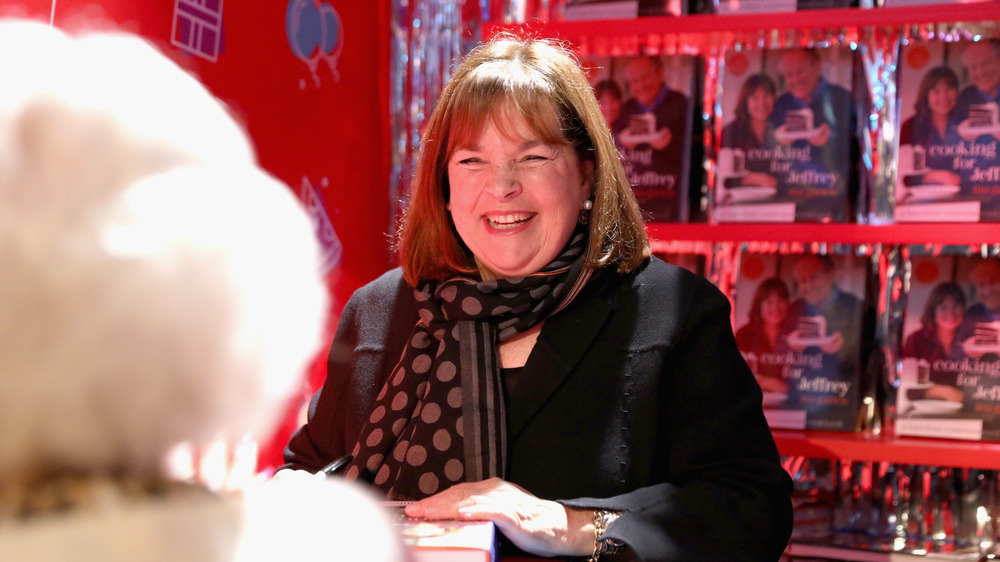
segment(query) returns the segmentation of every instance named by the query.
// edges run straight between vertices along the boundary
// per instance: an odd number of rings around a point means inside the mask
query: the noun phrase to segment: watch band
[[[615,554],[621,550],[624,545],[620,541],[604,538],[602,536],[611,524],[620,516],[619,512],[604,510],[595,510],[593,513],[593,519],[595,530],[594,541],[594,550],[588,562],[598,562],[602,556],[609,556]]]

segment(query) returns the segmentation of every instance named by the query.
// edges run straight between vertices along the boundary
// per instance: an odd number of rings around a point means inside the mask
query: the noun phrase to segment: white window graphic
[[[222,30],[222,18],[223,0],[175,0],[171,41],[173,45],[191,54],[216,62],[221,48]]]

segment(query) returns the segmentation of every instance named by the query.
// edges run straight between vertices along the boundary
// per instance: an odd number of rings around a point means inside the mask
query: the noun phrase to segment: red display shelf
[[[749,223],[704,224],[699,223],[647,223],[647,233],[651,239],[670,241],[675,240],[716,242],[735,241],[782,242],[810,243],[815,242],[853,244],[868,244],[879,243],[893,245],[923,244],[932,243],[940,245],[975,245],[1000,243],[1000,224],[982,223],[947,224],[943,223],[879,225],[799,223],[766,224]]]
[[[994,20],[1000,21],[1000,2],[980,2],[864,9],[860,8],[829,9],[774,13],[729,14],[724,15],[700,14],[678,17],[646,17],[630,19],[544,22],[536,21],[519,24],[485,24],[483,28],[484,39],[502,32],[511,32],[518,35],[553,37],[568,39],[584,36],[631,34],[663,34],[676,33],[691,34],[721,32],[754,31],[777,29],[827,29],[841,27],[875,27],[931,23],[978,22]]]
[[[772,434],[782,455],[837,459],[847,459],[859,461],[886,461],[894,463],[973,468],[1000,468],[1000,443],[905,437],[875,437],[849,433],[808,431],[773,430]]]

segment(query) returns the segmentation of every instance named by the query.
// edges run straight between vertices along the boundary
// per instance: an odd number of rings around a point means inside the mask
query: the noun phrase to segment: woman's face
[[[940,329],[944,329],[950,331],[956,330],[963,321],[964,307],[952,297],[945,297],[935,308],[935,323]]]
[[[610,92],[605,92],[598,101],[602,115],[609,126],[618,118],[622,101]]]
[[[928,106],[933,114],[946,115],[951,112],[955,106],[957,97],[957,89],[951,88],[945,81],[939,81],[928,93]]]
[[[747,110],[752,120],[757,121],[767,120],[770,116],[774,107],[775,97],[763,88],[757,88],[754,92],[747,97]]]
[[[787,314],[789,302],[778,294],[771,292],[761,303],[761,317],[765,324],[774,325],[783,322]]]
[[[467,146],[458,146],[448,161],[448,175],[450,183],[450,212],[458,234],[482,265],[499,277],[519,277],[539,271],[556,257],[567,243],[579,219],[579,214],[590,194],[589,178],[593,163],[581,164],[571,146],[545,144],[522,118],[518,117],[501,132],[492,118],[488,119],[479,137]]]

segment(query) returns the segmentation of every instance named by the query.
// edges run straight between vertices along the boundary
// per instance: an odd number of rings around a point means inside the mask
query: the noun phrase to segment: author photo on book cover
[[[712,199],[715,205],[712,212],[718,222],[791,222],[795,220],[795,202],[786,195],[784,178],[790,166],[785,162],[788,152],[775,138],[776,129],[772,116],[778,93],[776,80],[763,70],[763,51],[732,53],[725,61],[722,81],[724,88],[719,100],[719,122],[725,123],[719,136],[720,142],[717,156],[716,179]]]
[[[623,92],[618,82],[612,79],[605,79],[594,85],[594,90],[599,106],[607,124],[611,128],[620,115],[623,102]]]
[[[756,364],[755,373],[764,392],[787,393],[789,385],[785,379],[785,365],[778,359],[786,355],[791,349],[788,344],[787,337],[794,327],[788,315],[791,303],[790,291],[784,280],[776,277],[763,279],[754,291],[752,303],[748,313],[747,322],[738,328],[735,335],[738,346],[745,356],[752,357],[755,361],[748,361],[752,368]]]
[[[829,360],[824,361],[825,371],[839,379],[849,379],[857,375],[860,363],[859,346],[861,338],[860,331],[864,305],[862,298],[838,285],[837,267],[832,257],[824,254],[807,254],[797,259],[791,271],[797,296],[791,307],[790,317],[800,323],[797,330],[799,338],[792,338],[792,345],[799,348],[818,347]],[[824,330],[812,341],[804,345],[795,342],[809,339],[803,332],[805,328],[803,318],[822,317]]]
[[[847,48],[831,47],[752,50],[733,53],[726,59],[721,80],[724,87],[720,96],[718,117],[724,125],[720,134],[715,200],[718,220],[725,222],[746,222],[841,221],[846,219],[857,159],[848,158],[857,147],[857,106],[852,99],[853,75],[853,57]]]
[[[899,89],[901,113],[898,178],[896,188],[897,220],[922,221],[968,222],[1000,220],[1000,44],[1000,40],[984,39],[979,41],[962,40],[951,43],[929,41],[913,42],[903,47],[899,75]]]
[[[790,383],[789,402],[796,402],[809,413],[809,428],[854,431],[861,399],[868,386],[862,370],[869,349],[864,345],[870,341],[872,325],[871,308],[864,299],[865,271],[861,262],[853,256],[836,256],[828,254],[804,254],[791,261],[790,267],[782,273],[789,276],[793,299],[788,314],[789,321],[794,323],[794,328],[785,340],[800,359],[794,382]]]
[[[974,300],[966,310],[960,335],[968,342],[970,337],[972,343],[966,346],[967,353],[978,358],[983,357],[995,360],[1000,358],[1000,261],[995,258],[982,258],[975,261],[970,270],[968,276],[974,295]]]
[[[912,116],[903,121],[900,131],[900,151],[909,151],[909,156],[901,159],[901,173],[905,188],[918,190],[921,185],[944,185],[961,186],[961,176],[955,171],[953,151],[948,148],[961,144],[962,140],[958,133],[959,118],[956,105],[959,89],[959,79],[954,70],[947,66],[937,66],[929,70],[921,78]],[[902,159],[909,164],[902,166]]]
[[[778,181],[772,172],[772,149],[778,144],[775,138],[775,128],[772,115],[777,97],[777,88],[773,79],[765,73],[757,73],[748,77],[741,85],[732,120],[722,129],[722,147],[738,151],[742,156],[742,166],[728,165],[729,171],[734,172],[737,166],[743,174],[733,177],[735,181],[730,182],[724,187],[735,188],[742,186],[760,186],[774,188],[778,187]]]
[[[966,42],[960,57],[962,66],[969,82],[963,89],[957,99],[957,113],[967,126],[963,128],[963,138],[970,141],[987,142],[1000,140],[1000,130],[997,113],[997,108],[1000,103],[1000,39],[985,39],[980,41]]]
[[[694,69],[692,56],[676,55],[668,57],[639,55],[632,57],[614,57],[610,60],[612,76],[625,86],[625,95],[611,127],[620,150],[628,180],[634,190],[642,211],[652,220],[678,222],[687,218],[687,195],[690,171],[691,135],[693,113],[693,99],[690,91]]]
[[[555,43],[501,38],[479,45],[465,57],[440,95],[423,137],[410,203],[400,223],[397,251],[402,265],[356,291],[344,308],[329,354],[327,378],[310,405],[308,420],[290,439],[278,477],[326,472],[366,485],[389,500],[408,501],[406,516],[431,520],[489,520],[502,533],[502,553],[636,561],[779,560],[791,533],[791,479],[783,467],[762,409],[762,391],[740,353],[733,334],[729,301],[709,280],[651,256],[639,208],[590,83],[574,57]]]
[[[818,220],[832,212],[831,219],[838,221],[846,219],[848,191],[852,168],[852,148],[856,148],[857,110],[851,95],[852,57],[846,48],[825,48],[828,57],[825,61],[819,48],[794,48],[775,51],[781,92],[775,102],[772,116],[778,142],[789,148],[790,171],[784,176],[785,193],[800,200],[797,205],[797,215],[807,220]],[[829,74],[838,76],[839,80],[828,79],[823,72],[829,66]]]
[[[906,336],[902,351],[902,358],[917,358],[927,372],[918,374],[919,388],[905,389],[908,400],[933,399],[962,403],[965,395],[957,383],[958,372],[946,366],[953,364],[960,364],[965,357],[962,345],[960,329],[965,315],[966,297],[962,286],[952,281],[937,283],[927,298],[920,319],[919,328]]]
[[[901,434],[978,440],[983,439],[1000,439],[1000,341],[1000,319],[991,307],[1000,308],[1000,263],[995,259],[961,253],[913,257],[909,265],[910,286],[906,296],[906,311],[903,329],[905,337],[901,356],[898,404],[900,415],[897,432]]]

